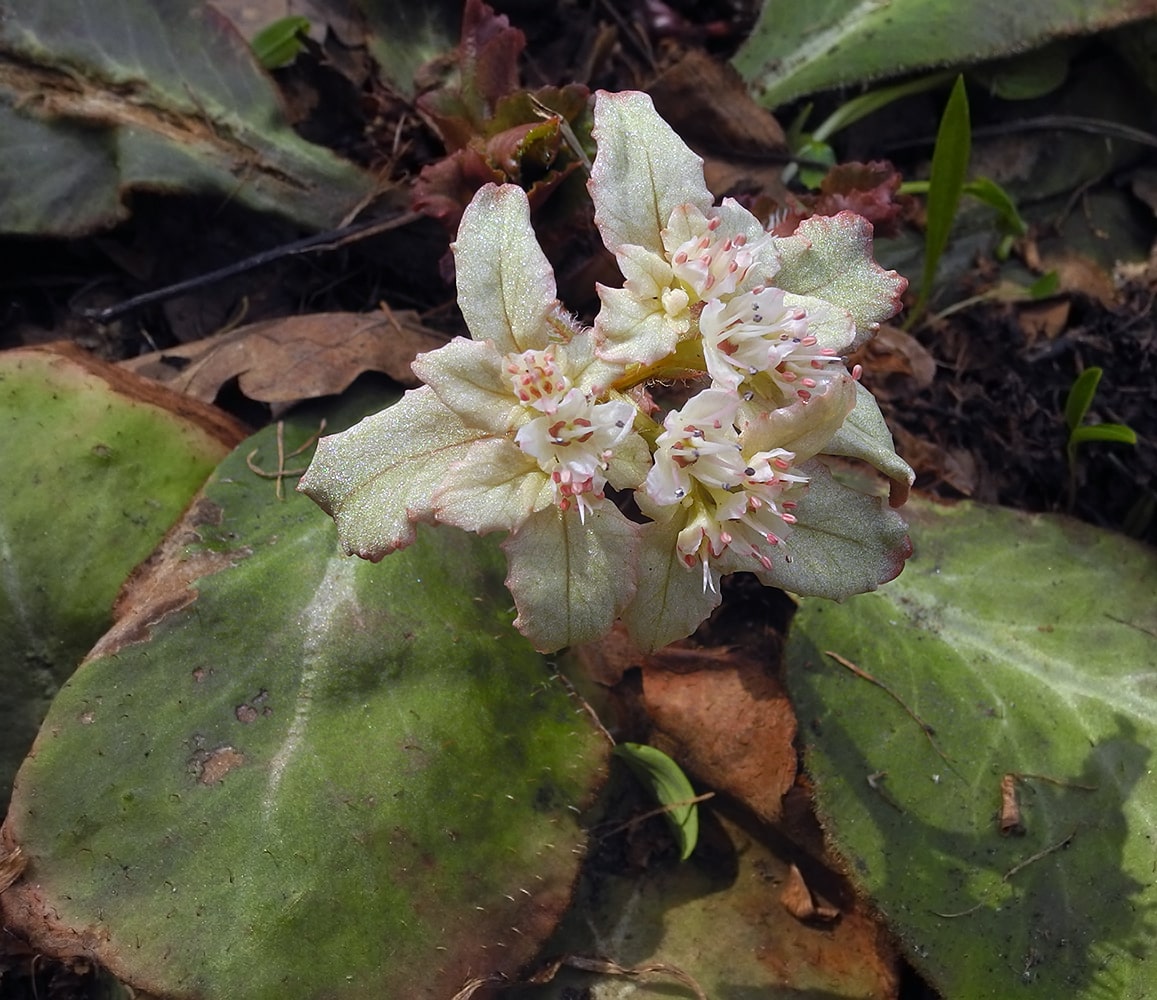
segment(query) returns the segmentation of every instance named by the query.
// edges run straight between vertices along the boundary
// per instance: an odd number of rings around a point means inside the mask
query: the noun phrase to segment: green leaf
[[[251,44],[260,63],[267,69],[278,69],[289,65],[304,48],[303,37],[307,35],[310,29],[309,18],[299,15],[291,15],[273,22],[261,30],[253,37]]]
[[[1020,53],[1057,38],[1092,33],[1152,16],[1151,7],[1142,0],[1036,0],[1017,7],[1014,14],[1007,5],[988,0],[964,4],[943,0],[893,0],[889,4],[863,3],[858,0],[826,0],[812,4],[764,2],[756,25],[732,61],[764,106],[772,108],[822,90],[939,67],[967,64]]]
[[[693,800],[696,794],[684,772],[669,756],[654,747],[629,742],[617,744],[613,754],[622,759],[663,808],[680,848],[680,859],[686,861],[695,849],[698,837],[698,806]]]
[[[1103,372],[1100,367],[1090,366],[1083,371],[1074,382],[1067,396],[1064,411],[1066,425],[1071,434],[1082,424],[1098,388]]]
[[[1038,278],[1028,286],[1028,291],[1031,298],[1035,300],[1044,299],[1056,294],[1060,286],[1059,273],[1055,270],[1050,270]]]
[[[919,297],[909,316],[909,324],[919,317],[931,295],[932,286],[940,259],[948,242],[966,175],[970,158],[971,131],[967,96],[962,75],[953,87],[941,119],[933,154],[926,212],[927,216],[923,273]]]
[[[915,472],[895,451],[892,437],[874,396],[862,384],[857,382],[856,404],[840,428],[822,449],[824,454],[853,458],[866,462],[892,480],[891,501],[894,506],[902,505],[915,478]]]
[[[29,748],[54,693],[112,621],[112,607],[125,578],[153,550],[238,435],[223,443],[224,432],[192,421],[189,400],[78,353],[71,356],[40,350],[17,350],[0,353],[0,461],[5,471],[0,483],[0,725],[0,815],[6,808],[11,781]]]
[[[644,525],[640,533],[639,572],[636,596],[622,616],[633,642],[644,651],[654,651],[676,640],[690,635],[720,603],[717,572],[712,572],[712,582],[708,584],[700,567],[689,568],[684,565],[677,551],[677,537],[684,524],[684,518],[676,516],[665,522],[654,522]]]
[[[487,436],[486,432],[466,426],[453,411],[447,408],[428,386],[407,392],[398,402],[341,433],[321,438],[308,470],[297,486],[337,522],[341,543],[347,552],[376,560],[413,542],[415,523],[433,518],[433,494],[444,481],[451,466],[465,457],[473,443]]]
[[[551,327],[548,321],[557,309],[556,288],[553,270],[540,247],[531,224],[529,203],[525,192],[517,186],[488,184],[479,190],[465,210],[456,242],[452,246],[455,259],[458,302],[474,341],[492,340],[499,354],[545,349],[550,341]]]
[[[813,133],[813,138],[820,141],[828,139],[837,132],[901,99],[933,89],[950,81],[955,74],[949,73],[935,73],[898,84],[873,89],[841,104]]]
[[[886,271],[875,261],[872,251],[872,226],[864,219],[847,211],[833,216],[814,216],[801,222],[795,234],[775,240],[774,246],[781,258],[781,267],[774,279],[774,284],[788,292],[822,299],[850,313],[856,325],[857,336],[847,350],[854,350],[868,339],[881,323],[895,315],[900,307],[900,299],[908,282],[894,271]]]
[[[79,948],[138,990],[164,997],[335,998],[452,996],[472,976],[515,972],[535,951],[568,900],[585,843],[575,815],[604,774],[607,745],[550,674],[552,669],[512,630],[502,555],[494,544],[446,528],[422,530],[411,548],[378,565],[338,555],[332,524],[308,500],[292,491],[279,503],[273,482],[250,471],[246,458],[269,470],[280,450],[272,426],[243,444],[221,465],[183,526],[182,543],[153,569],[157,592],[185,599],[177,611],[146,598],[104,641],[58,697],[18,781],[4,842],[21,846],[36,875],[4,893],[4,922],[47,952],[74,954]],[[285,421],[285,452],[305,444],[324,414],[338,425],[346,418],[329,408],[302,413]]]
[[[1133,429],[1127,426],[1114,423],[1104,423],[1102,424],[1085,424],[1074,429],[1070,436],[1070,444],[1074,446],[1084,442],[1095,441],[1114,442],[1135,445],[1137,441],[1137,434]]]
[[[210,5],[182,0],[125,0],[111,5],[100,0],[11,0],[0,23],[0,143],[6,154],[0,160],[0,232],[79,237],[127,218],[127,196],[135,189],[215,193],[221,203],[234,200],[257,210],[275,212],[314,228],[332,227],[374,190],[371,176],[323,148],[304,141],[290,127],[278,93],[243,38]]]
[[[383,79],[393,83],[403,95],[412,98],[416,93],[415,77],[422,66],[452,50],[457,43],[462,16],[462,4],[453,0],[434,0],[420,4],[398,3],[393,0],[357,0],[355,6],[363,12],[372,33],[367,40],[369,49],[380,69]]]
[[[1004,189],[989,178],[981,177],[966,182],[963,187],[963,193],[976,198],[996,210],[1001,225],[1005,231],[1016,236],[1024,236],[1028,231],[1028,226],[1021,217],[1012,198]]]
[[[502,545],[510,563],[507,583],[520,611],[515,624],[539,650],[550,651],[603,637],[635,593],[635,579],[632,571],[640,530],[608,502],[580,517],[576,507],[564,512],[553,504],[531,515]]]
[[[730,548],[725,551],[721,567],[725,572],[752,571],[765,585],[778,587],[797,595],[818,596],[837,601],[870,590],[897,577],[911,551],[904,520],[875,496],[868,496],[837,481],[822,462],[814,460],[798,467],[809,477],[809,485],[795,512],[798,518],[786,538],[785,555],[774,562],[770,571],[736,558]]]
[[[817,723],[801,728],[821,822],[854,882],[896,934],[909,957],[943,996],[958,1000],[1001,1000],[1010,996],[1140,999],[1154,994],[1151,954],[1157,908],[1150,835],[1157,806],[1151,759],[1157,740],[1157,557],[1152,549],[1069,519],[965,504],[944,507],[913,499],[908,511],[915,553],[901,577],[882,590],[838,604],[804,600],[789,635],[787,682],[800,717]],[[1003,782],[1019,799],[1021,835],[1001,836]],[[836,653],[880,683],[871,683],[825,653]]]
[[[591,172],[590,191],[595,207],[595,220],[607,248],[614,254],[625,245],[637,246],[661,255],[664,251],[661,232],[667,228],[676,207],[690,203],[706,213],[714,201],[704,182],[701,160],[655,111],[650,96],[636,92],[617,94],[599,91],[595,104],[593,135],[599,147]]]

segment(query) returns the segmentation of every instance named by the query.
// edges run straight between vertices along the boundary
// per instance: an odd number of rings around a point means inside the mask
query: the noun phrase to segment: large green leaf
[[[3,921],[47,952],[91,954],[132,986],[163,997],[448,997],[472,974],[511,973],[529,957],[568,901],[584,843],[576,813],[603,772],[606,748],[538,655],[513,631],[502,556],[494,545],[448,528],[420,530],[414,546],[375,565],[339,554],[333,524],[308,499],[289,490],[283,502],[246,461],[271,472],[279,450],[270,427],[223,462],[170,547],[171,558],[146,581],[146,598],[103,641],[59,695],[18,780],[3,839],[21,846],[31,863],[25,879],[2,896]],[[291,454],[317,426],[317,415],[288,421],[284,450]],[[180,577],[199,577],[187,592]]]
[[[1151,771],[1157,724],[1157,562],[1151,549],[1070,520],[965,504],[945,508],[914,500],[907,509],[915,552],[903,574],[889,586],[839,605],[805,600],[795,620],[789,645],[789,685],[801,718],[815,721],[802,728],[822,822],[856,882],[897,932],[912,959],[950,1000],[1017,997],[1142,999],[1157,994],[1157,976],[1151,958],[1157,888],[1153,878],[1153,831],[1157,818],[1157,785]],[[1002,836],[999,827],[1017,818],[1002,803],[1002,790],[1018,798],[1023,835]],[[889,688],[913,716],[882,688],[825,654],[830,650]]]
[[[572,995],[605,1000],[693,1000],[692,981],[712,1000],[879,1000],[897,995],[896,957],[865,907],[851,903],[825,920],[805,921],[791,914],[781,898],[792,878],[789,862],[770,848],[758,832],[734,817],[707,808],[700,847],[688,861],[679,864],[651,861],[643,872],[628,873],[588,870],[578,886],[576,903],[545,950],[548,955],[595,956],[579,965],[587,971],[564,969],[550,985],[510,994],[526,1000],[561,1000]],[[815,866],[805,863],[814,891],[839,895],[838,880],[819,876]],[[629,977],[609,974],[614,966],[640,971]]]
[[[32,742],[54,693],[112,621],[113,599],[133,568],[147,557],[239,435],[224,443],[229,430],[222,424],[216,431],[175,411],[181,397],[88,358],[33,349],[0,353],[0,558],[0,815],[5,810],[12,778]],[[190,411],[200,405],[183,400]]]
[[[1035,0],[1013,8],[999,0],[893,0],[887,3],[865,3],[860,0],[819,0],[811,3],[765,2],[756,26],[733,60],[736,67],[764,105],[772,108],[809,93],[933,67],[965,64],[1017,53],[1059,37],[1091,33],[1153,15],[1151,5],[1141,0]]]
[[[313,228],[331,227],[373,190],[370,176],[325,149],[300,139],[289,125],[277,91],[240,35],[211,7],[196,0],[6,0],[0,26],[0,232],[79,236],[125,218],[125,196],[134,189],[210,192],[260,210],[278,212]]]

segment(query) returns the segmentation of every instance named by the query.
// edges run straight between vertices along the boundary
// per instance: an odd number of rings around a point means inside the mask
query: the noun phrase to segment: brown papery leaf
[[[268,403],[288,403],[342,392],[364,371],[384,372],[405,387],[420,384],[409,368],[415,354],[443,347],[447,338],[424,327],[414,311],[383,311],[376,313],[323,313],[268,320],[123,362],[123,367],[156,380],[197,399],[213,403],[224,383],[238,377],[240,390],[251,399]]]
[[[651,738],[705,785],[741,800],[765,822],[776,822],[782,814],[782,797],[794,784],[798,758],[793,742],[796,732],[796,719],[786,692],[764,663],[738,652],[724,654],[676,648],[648,657],[643,664],[643,701],[656,731]]]
[[[839,909],[831,905],[815,899],[807,885],[802,874],[795,864],[790,866],[788,875],[780,896],[781,903],[793,916],[802,921],[814,921],[831,922],[839,916]]]

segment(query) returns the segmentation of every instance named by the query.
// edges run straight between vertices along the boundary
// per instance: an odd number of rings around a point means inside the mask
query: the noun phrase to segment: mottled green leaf
[[[3,924],[28,936],[38,950],[91,955],[136,989],[167,998],[448,998],[472,976],[513,972],[530,957],[568,900],[584,844],[576,813],[602,775],[607,747],[537,655],[513,629],[498,547],[448,528],[422,529],[412,547],[377,565],[339,555],[333,524],[307,498],[291,491],[278,502],[274,482],[251,471],[246,458],[269,472],[277,461],[276,428],[248,440],[220,466],[184,526],[183,542],[156,569],[152,587],[62,690],[19,777],[4,835],[30,858],[29,876],[3,895]],[[284,449],[292,452],[317,430],[319,412],[287,420]],[[158,591],[188,602],[167,612],[147,596]],[[178,578],[196,579],[186,592]]]
[[[793,624],[788,651],[788,684],[800,716],[815,723],[801,728],[821,821],[852,878],[900,938],[909,957],[945,996],[957,1000],[1041,998],[1140,1000],[1154,995],[1157,979],[1150,960],[1157,904],[1151,834],[1157,819],[1157,784],[1152,773],[1152,749],[1157,741],[1157,559],[1151,549],[1069,519],[963,504],[947,508],[913,500],[908,510],[915,552],[904,573],[889,586],[839,605],[804,600]],[[1000,834],[1011,817],[1001,786],[1018,800],[1021,836]],[[856,674],[825,653],[837,654],[879,683]]]
[[[221,202],[236,201],[255,209],[283,214],[307,226],[331,227],[374,189],[372,177],[329,151],[300,139],[289,125],[277,91],[242,37],[208,4],[180,0],[10,0],[0,21],[0,147],[0,232],[79,236],[127,218],[126,196],[135,189],[215,193]]]
[[[228,448],[219,435],[177,413],[178,397],[101,363],[45,351],[23,350],[0,353],[0,461],[5,471],[0,483],[0,714],[0,815],[5,809],[12,778],[32,741],[53,695],[112,620],[112,605],[127,576],[157,545]]]
[[[894,0],[888,3],[865,3],[858,0],[820,0],[812,3],[765,2],[754,29],[734,57],[734,65],[766,106],[775,107],[809,93],[930,68],[963,64],[1015,54],[1057,38],[1092,33],[1153,15],[1151,5],[1142,0],[1036,0],[1013,9],[998,0],[972,0],[968,3],[955,3],[950,0]]]

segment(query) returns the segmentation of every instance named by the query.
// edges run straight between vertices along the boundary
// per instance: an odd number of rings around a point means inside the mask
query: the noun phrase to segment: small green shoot
[[[252,47],[261,64],[268,70],[278,69],[290,65],[304,48],[303,39],[310,31],[310,21],[299,14],[282,18],[270,24],[257,33],[252,40]]]
[[[1027,234],[1028,228],[1027,224],[1020,215],[1014,201],[1005,189],[989,178],[981,177],[965,182],[961,193],[973,197],[997,211],[997,221],[1003,235],[995,253],[996,257],[1001,260],[1007,259],[1014,240]],[[911,181],[903,184],[899,189],[902,194],[928,195],[931,185],[931,181]]]
[[[688,859],[696,846],[698,835],[698,816],[695,792],[685,774],[669,756],[654,747],[633,743],[621,743],[615,747],[614,754],[622,759],[660,804],[673,830],[680,848],[680,860]]]
[[[894,85],[875,89],[845,102],[830,115],[811,134],[802,131],[813,105],[806,104],[787,131],[789,147],[798,158],[835,164],[837,158],[828,141],[835,133],[901,99],[937,87],[953,77],[951,72],[940,72]],[[798,167],[801,181],[810,189],[817,189],[824,175],[814,167]],[[797,164],[789,164],[783,172],[782,179],[786,184],[797,173]]]
[[[1093,366],[1086,369],[1074,381],[1065,403],[1064,416],[1069,433],[1066,451],[1069,471],[1069,509],[1074,508],[1076,492],[1076,461],[1078,448],[1083,443],[1092,441],[1113,442],[1136,445],[1137,435],[1133,429],[1125,425],[1114,423],[1085,424],[1084,420],[1095,396],[1103,371],[1100,367]]]
[[[919,319],[927,305],[940,259],[947,245],[959,201],[965,186],[965,178],[970,158],[971,136],[969,107],[963,76],[958,76],[942,116],[933,153],[928,193],[924,267],[919,295],[905,325],[909,328]]]

